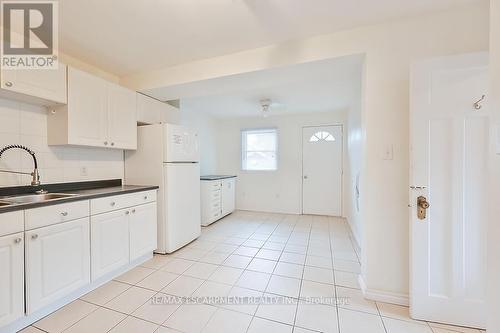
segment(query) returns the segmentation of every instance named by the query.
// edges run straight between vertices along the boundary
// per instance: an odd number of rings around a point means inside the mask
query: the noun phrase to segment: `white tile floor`
[[[480,332],[475,330],[415,321],[409,318],[408,308],[364,300],[357,282],[360,265],[349,235],[348,227],[342,219],[335,218],[244,212],[235,213],[205,229],[199,239],[172,255],[158,256],[79,299],[25,329],[23,333],[57,332],[74,333],[180,333],[202,332],[231,333],[300,333],[323,332],[359,333],[427,333]],[[212,297],[234,299],[254,298],[282,302],[259,304],[214,304]],[[169,296],[198,297],[204,301],[193,304],[179,304],[164,302]],[[338,303],[331,302],[336,294]]]

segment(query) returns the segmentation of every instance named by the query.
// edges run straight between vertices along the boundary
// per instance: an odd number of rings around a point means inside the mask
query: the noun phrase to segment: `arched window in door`
[[[319,131],[312,135],[310,139],[309,138],[309,142],[315,142],[324,141],[331,142],[336,141],[335,137],[330,133],[325,131]]]

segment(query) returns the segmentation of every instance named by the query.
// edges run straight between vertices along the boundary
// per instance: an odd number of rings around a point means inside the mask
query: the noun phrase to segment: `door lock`
[[[426,212],[430,205],[427,201],[427,198],[423,196],[419,196],[417,199],[417,215],[420,220],[424,220],[426,217]]]

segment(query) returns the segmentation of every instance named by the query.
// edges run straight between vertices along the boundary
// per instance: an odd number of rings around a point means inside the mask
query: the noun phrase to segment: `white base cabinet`
[[[78,289],[90,283],[90,253],[89,218],[84,218],[73,221],[32,230],[25,233],[26,240],[26,284],[27,314],[33,313],[41,308],[52,303]]]
[[[157,208],[156,203],[150,203],[133,208],[131,211],[129,223],[130,231],[130,262],[146,254],[154,251],[157,247]]]
[[[0,327],[5,325],[24,316],[24,232],[0,237],[0,323]]]
[[[236,178],[228,178],[222,180],[221,188],[222,190],[221,194],[222,196],[222,215],[225,216],[231,213],[235,210],[235,199],[236,191],[235,193]]]
[[[152,192],[136,193],[128,195],[115,196],[91,200],[91,210],[97,214],[91,216],[91,242],[92,264],[92,281],[95,281],[105,275],[114,271],[149,252],[153,252],[157,246],[157,215],[156,194],[153,190]]]
[[[235,193],[236,177],[228,178],[213,180],[201,180],[201,199],[202,225],[206,226],[232,213],[235,209]]]
[[[0,213],[0,332],[14,332],[30,324],[112,278],[137,265],[151,256],[157,245],[157,219],[156,190],[152,190],[58,204],[14,212]]]
[[[129,263],[129,236],[128,215],[128,211],[124,210],[120,210],[112,212],[98,215],[91,217],[91,229],[92,269],[92,280],[94,281],[100,277],[117,269]]]

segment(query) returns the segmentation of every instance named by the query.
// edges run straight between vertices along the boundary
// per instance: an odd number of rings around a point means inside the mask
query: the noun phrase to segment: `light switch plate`
[[[385,160],[393,160],[394,158],[394,151],[393,146],[392,144],[388,144],[384,146],[382,153],[382,159]]]

